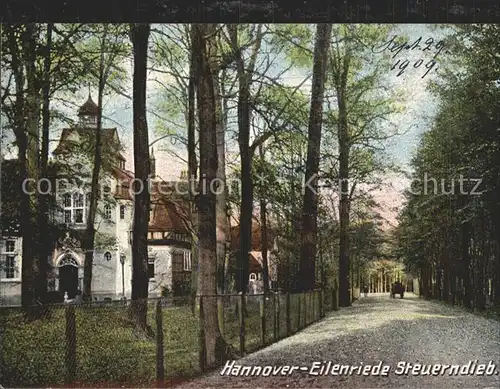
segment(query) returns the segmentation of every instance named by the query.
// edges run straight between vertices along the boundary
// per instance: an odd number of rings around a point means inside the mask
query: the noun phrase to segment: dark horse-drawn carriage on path
[[[395,298],[395,294],[399,294],[401,299],[403,299],[405,290],[404,286],[399,281],[394,283],[393,283],[391,287],[391,292],[390,296],[391,298]]]

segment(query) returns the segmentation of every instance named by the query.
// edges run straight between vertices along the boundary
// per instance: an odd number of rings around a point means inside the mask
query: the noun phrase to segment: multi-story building
[[[79,122],[76,126],[63,129],[59,143],[52,154],[63,168],[61,175],[54,183],[54,191],[59,209],[54,212],[54,220],[67,226],[66,237],[55,242],[52,254],[48,260],[50,267],[48,282],[49,291],[57,291],[71,299],[79,295],[83,286],[85,252],[82,248],[90,202],[90,186],[94,157],[97,117],[99,109],[90,96],[78,112]],[[96,236],[93,255],[92,294],[95,299],[130,297],[131,293],[132,260],[131,247],[131,235],[133,220],[133,193],[134,173],[125,169],[126,161],[121,151],[122,147],[116,128],[103,128],[101,132],[102,140],[102,167],[99,179],[98,206],[95,222]],[[143,190],[151,190],[151,205],[148,238],[149,261],[150,295],[155,296],[161,294],[164,289],[180,290],[179,286],[191,278],[191,241],[186,224],[185,206],[180,196],[176,196],[174,183],[162,182],[155,174],[155,158],[151,154],[152,178],[150,187]],[[0,304],[19,304],[21,292],[22,242],[19,231],[3,231],[0,249],[1,261],[0,274]]]

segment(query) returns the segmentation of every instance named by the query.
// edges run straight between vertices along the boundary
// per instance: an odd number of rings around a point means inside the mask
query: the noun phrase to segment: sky
[[[394,70],[387,69],[389,77],[389,84],[396,89],[402,89],[406,96],[406,107],[403,113],[393,117],[392,121],[403,134],[395,137],[388,141],[386,151],[389,157],[400,167],[408,170],[411,158],[414,154],[421,135],[428,129],[435,111],[435,101],[426,89],[428,81],[433,79],[437,73],[433,68],[425,78],[421,78],[426,70],[423,65],[416,70],[412,66],[422,57],[424,65],[434,55],[429,51],[425,53],[418,50],[408,51],[404,50],[395,58],[402,62],[407,58],[410,62],[403,75],[397,76],[398,69]],[[123,96],[113,96],[105,100],[103,114],[109,119],[104,122],[106,127],[117,127],[120,137],[126,148],[127,169],[133,170],[132,138],[132,102]],[[185,154],[183,150],[179,151],[179,146],[172,145],[167,141],[155,143],[155,156],[157,161],[156,172],[164,179],[169,180],[179,178],[181,170],[186,170],[186,163],[169,153],[161,150],[167,148],[175,150],[177,154]],[[373,194],[383,205],[386,213],[385,217],[394,222],[394,208],[400,206],[402,200],[401,193],[408,182],[396,175],[390,175],[386,177],[387,183],[386,188]],[[397,26],[396,34],[408,36],[410,44],[422,36],[421,47],[427,39],[432,37],[436,42],[442,37],[428,25],[422,24],[406,24]],[[154,78],[163,77],[163,81],[169,81],[163,75],[151,74],[147,85],[149,110],[154,109],[155,104],[158,100],[158,83],[154,82]],[[75,106],[62,109],[76,120],[76,109],[87,100],[88,89],[70,97]],[[303,81],[305,74],[298,72],[289,72],[284,75],[285,82],[291,85],[297,85]],[[156,117],[150,112],[147,119],[150,130],[150,143],[159,137],[154,132]],[[57,146],[58,134],[56,130],[51,143],[51,151]],[[125,65],[131,79],[133,67],[131,62]],[[310,82],[306,82],[302,87],[306,93],[310,91]],[[98,95],[95,90],[90,90],[95,102]],[[129,88],[131,94],[131,80]]]

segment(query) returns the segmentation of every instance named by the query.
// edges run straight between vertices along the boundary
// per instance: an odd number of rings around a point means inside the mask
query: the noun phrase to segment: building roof
[[[151,201],[151,211],[148,231],[154,232],[157,231],[171,231],[179,233],[189,233],[188,229],[186,225],[189,219],[188,214],[188,203],[180,199],[175,197],[175,195],[167,190],[173,184],[162,181],[152,181],[150,189]],[[130,171],[114,168],[115,177],[120,181],[121,187],[117,187],[114,197],[118,199],[134,201],[132,183],[134,179],[134,174]],[[162,186],[162,191],[158,188]]]
[[[254,218],[252,222],[252,242],[251,247],[252,251],[259,251],[262,249],[261,244],[261,227],[259,222]],[[239,225],[231,226],[231,247],[232,251],[238,251],[240,242],[240,229]],[[272,249],[274,244],[274,240],[275,234],[273,229],[268,227],[267,229],[268,245],[268,250]]]
[[[133,201],[133,197],[130,190],[134,179],[134,173],[130,171],[114,167],[112,170],[113,175],[117,179],[118,183],[114,194],[115,199],[128,200]]]
[[[152,210],[149,223],[148,231],[171,231],[185,234],[189,232],[186,224],[188,219],[184,209],[180,206],[171,201],[165,200],[158,200],[151,203],[151,210]]]
[[[78,116],[89,115],[93,115],[97,116],[99,112],[99,108],[95,102],[94,102],[89,93],[89,96],[86,102],[79,108],[78,112]]]
[[[63,128],[58,145],[53,152],[54,155],[69,154],[73,153],[77,149],[81,149],[82,145],[81,139],[89,138],[87,140],[95,139],[95,136],[97,129],[90,127],[79,127],[67,128]],[[101,128],[101,133],[103,152],[108,153],[112,152],[118,159],[124,161],[126,160],[120,152],[121,145],[117,130],[116,128]],[[92,144],[88,142],[84,142],[85,147],[86,146],[92,147]],[[76,137],[81,141],[71,140]]]

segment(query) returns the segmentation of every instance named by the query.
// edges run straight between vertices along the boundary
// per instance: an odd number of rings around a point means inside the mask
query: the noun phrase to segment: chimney
[[[150,173],[152,178],[155,178],[156,176],[156,160],[154,154],[154,148],[151,149],[150,164]]]

